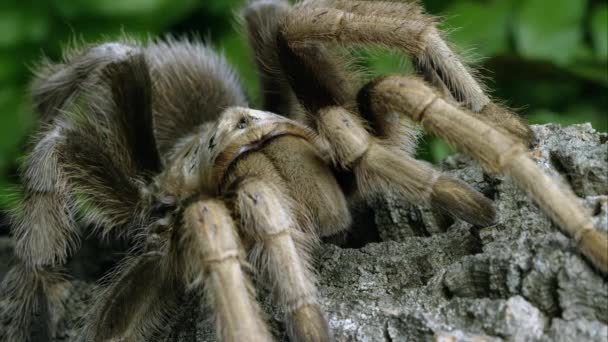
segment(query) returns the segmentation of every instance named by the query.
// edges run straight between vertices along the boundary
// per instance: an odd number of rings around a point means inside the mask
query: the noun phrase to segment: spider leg
[[[494,222],[495,210],[491,202],[482,195],[464,183],[442,175],[428,164],[416,160],[404,152],[414,152],[416,133],[411,122],[406,119],[386,120],[388,116],[381,118],[370,115],[365,116],[374,127],[376,136],[370,135],[364,122],[350,109],[355,101],[351,84],[333,61],[324,52],[313,45],[292,49],[280,35],[278,41],[283,70],[288,76],[292,89],[301,103],[312,115],[310,119],[321,137],[331,146],[331,158],[339,168],[353,171],[357,177],[358,189],[364,197],[374,196],[383,191],[388,191],[395,184],[400,192],[413,203],[423,200],[435,206],[471,223],[482,225],[488,225]]]
[[[0,325],[5,328],[0,330],[0,340],[10,342],[35,341],[50,341],[54,333],[54,327],[62,309],[60,294],[64,291],[66,283],[58,267],[34,267],[18,260],[5,275],[0,286]]]
[[[13,214],[11,232],[16,242],[15,249],[17,261],[0,286],[0,301],[4,310],[0,314],[3,320],[11,320],[4,337],[9,341],[22,341],[36,338],[36,333],[47,338],[54,333],[50,322],[54,320],[55,312],[62,309],[57,305],[58,299],[51,294],[60,292],[51,290],[57,282],[51,280],[60,277],[56,270],[78,246],[78,231],[73,212],[73,198],[64,194],[67,184],[65,175],[60,167],[59,154],[64,148],[65,137],[60,126],[56,126],[42,136],[25,160],[22,178],[24,196],[22,202]]]
[[[367,198],[383,193],[395,188],[412,203],[423,201],[430,203],[433,207],[447,212],[472,224],[487,226],[493,224],[495,219],[495,210],[492,202],[481,194],[463,182],[443,175],[428,164],[399,153],[368,133],[362,121],[351,112],[341,107],[327,107],[319,111],[318,127],[320,136],[331,145],[331,157],[339,168],[352,170],[356,177],[358,191]]]
[[[31,91],[34,104],[43,121],[49,122],[64,108],[70,105],[83,90],[83,83],[95,81],[98,71],[110,62],[123,59],[137,49],[135,46],[126,43],[112,42],[104,44],[75,49],[65,55],[63,63],[53,63],[49,61],[43,61],[36,71],[36,78],[33,83]]]
[[[216,330],[222,341],[230,342],[235,341],[271,341],[272,338],[262,317],[261,312],[255,298],[251,283],[244,272],[244,251],[239,240],[235,226],[228,210],[223,203],[217,200],[199,200],[185,209],[184,228],[178,239],[180,257],[182,264],[183,276],[190,288],[196,288],[202,285],[207,303],[215,314]]]
[[[254,241],[251,254],[254,266],[263,273],[270,284],[280,308],[287,316],[288,332],[293,341],[330,341],[331,337],[328,325],[318,302],[315,276],[310,264],[310,250],[315,241],[314,235],[297,229],[291,208],[287,192],[277,184],[262,180],[250,179],[241,183],[238,187],[236,198],[236,206],[241,218],[241,227],[243,235]],[[278,175],[272,178],[281,179]]]
[[[151,199],[146,186],[152,175],[160,170],[160,159],[153,134],[152,115],[150,104],[151,83],[146,62],[141,53],[132,53],[121,60],[108,63],[101,69],[99,83],[88,87],[79,99],[79,103],[64,111],[63,115],[56,120],[56,126],[61,127],[64,137],[57,146],[57,168],[63,183],[55,189],[57,193],[62,192],[68,197],[76,195],[84,199],[97,210],[85,212],[84,219],[99,228],[102,236],[107,236],[112,230],[120,236],[136,233],[127,229],[116,229],[116,227],[137,226],[143,225],[147,218]],[[37,163],[31,163],[35,168]]]
[[[590,213],[582,206],[578,197],[558,179],[551,177],[541,170],[529,156],[527,148],[518,141],[470,115],[468,111],[464,110],[445,101],[421,80],[409,77],[393,76],[374,81],[372,86],[366,87],[368,103],[364,107],[381,115],[388,112],[400,112],[421,123],[429,131],[441,137],[451,144],[459,147],[466,153],[477,160],[489,171],[507,174],[521,188],[554,220],[564,233],[574,238],[583,254],[590,260],[592,264],[604,273],[608,273],[608,236],[594,228]]]
[[[167,318],[174,309],[178,300],[182,287],[172,277],[173,271],[168,263],[159,254],[147,254],[128,257],[107,281],[108,285],[100,287],[92,307],[87,315],[80,339],[82,341],[146,341],[153,340],[162,329]]]
[[[135,166],[138,170],[146,172],[160,172],[161,162],[154,133],[152,107],[152,85],[149,68],[142,52],[132,55],[120,61],[111,63],[103,70],[103,75],[110,86],[113,101],[116,109],[107,111],[113,115],[112,119],[120,125],[119,127],[126,139],[126,146],[128,146],[131,159],[135,162]]]
[[[170,212],[146,227],[145,239],[140,240],[115,270],[103,279],[97,291],[98,295],[85,317],[85,323],[81,333],[80,341],[140,341],[159,340],[164,332],[164,328],[174,314],[184,289],[181,270],[184,262],[177,239],[172,239],[172,234],[177,230],[174,213]]]
[[[76,221],[79,217],[103,230],[96,231],[103,236],[115,231],[118,235],[134,235],[136,229],[115,229],[121,227],[136,228],[148,219],[149,204],[143,186],[146,174],[154,170],[155,164],[143,164],[137,155],[149,156],[154,147],[130,144],[130,140],[139,139],[141,144],[154,142],[140,140],[151,135],[144,133],[134,133],[130,130],[139,125],[146,129],[151,129],[148,118],[151,112],[140,110],[149,97],[149,85],[143,76],[141,59],[127,56],[125,61],[105,63],[106,69],[124,64],[131,66],[119,68],[123,77],[115,76],[109,84],[99,72],[97,83],[89,79],[74,88],[79,90],[78,98],[58,109],[52,122],[37,139],[32,150],[26,157],[22,171],[23,201],[13,214],[12,234],[16,241],[15,251],[18,261],[11,277],[6,277],[2,284],[4,300],[21,301],[16,311],[9,314],[16,316],[13,336],[26,336],[33,331],[28,325],[44,327],[55,318],[61,308],[46,303],[56,303],[57,291],[51,291],[60,278],[57,270],[78,247],[80,233]],[[84,202],[94,207],[83,211],[82,218],[77,213]],[[32,322],[33,317],[47,323]],[[45,311],[49,315],[34,315]],[[52,326],[47,333],[52,336]]]
[[[261,0],[251,2],[242,9],[240,17],[241,23],[245,30],[249,44],[253,50],[261,87],[262,103],[262,109],[275,113],[290,113],[292,105],[292,94],[289,90],[289,85],[282,75],[276,47],[276,35],[280,28],[280,25],[290,10],[290,4],[285,0]]]
[[[157,237],[155,233],[149,235],[147,248],[145,243],[140,253],[128,258],[108,281],[109,286],[102,291],[101,298],[90,311],[81,341],[104,341],[113,340],[146,341],[152,339],[162,326],[165,318],[169,316],[184,288],[189,291],[204,290],[204,298],[214,314],[218,336],[223,341],[268,341],[272,339],[262,318],[262,313],[255,300],[253,288],[245,272],[244,252],[229,211],[220,200],[199,200],[185,208],[183,225],[151,229],[150,232],[161,232]]]
[[[530,128],[521,121],[516,115],[492,102],[485,93],[483,87],[445,42],[436,26],[434,18],[425,14],[419,4],[412,2],[405,3],[358,1],[310,1],[295,7],[285,20],[282,31],[282,37],[291,49],[296,50],[310,46],[313,42],[334,43],[379,44],[383,46],[398,47],[413,56],[422,72],[430,78],[439,77],[457,100],[462,102],[475,113],[479,113],[481,120],[492,122],[502,130],[526,142],[530,140],[532,135]]]
[[[155,125],[154,130],[161,156],[166,158],[170,156],[177,141],[195,132],[200,125],[216,120],[218,115],[226,108],[234,106],[247,106],[247,101],[244,89],[236,73],[223,57],[202,43],[195,41],[176,40],[169,37],[163,40],[154,42],[143,48],[146,60],[150,67],[151,77],[154,81],[153,88],[153,112]]]

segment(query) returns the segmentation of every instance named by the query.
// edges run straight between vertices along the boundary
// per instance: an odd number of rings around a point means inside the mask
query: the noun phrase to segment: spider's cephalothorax
[[[276,304],[285,314],[290,338],[300,341],[327,341],[332,338],[318,299],[309,253],[321,237],[337,234],[351,226],[350,207],[356,203],[395,190],[414,203],[426,202],[436,209],[476,225],[488,226],[496,220],[492,202],[464,183],[446,176],[411,156],[416,144],[415,120],[478,160],[488,171],[505,173],[532,196],[566,233],[575,238],[583,254],[602,272],[608,271],[607,237],[594,229],[589,216],[572,192],[542,172],[526,154],[530,131],[513,113],[491,101],[481,86],[443,40],[433,21],[416,2],[309,0],[292,6],[281,0],[252,1],[241,14],[256,59],[263,92],[261,110],[249,109],[242,88],[229,66],[211,50],[198,42],[169,40],[140,43],[127,40],[78,49],[68,54],[64,63],[44,65],[33,86],[33,100],[44,124],[23,167],[24,201],[14,215],[13,230],[18,261],[3,281],[0,318],[10,319],[8,331],[0,332],[4,341],[50,340],[60,311],[61,267],[78,246],[80,219],[97,227],[92,233],[101,238],[121,236],[130,240],[135,247],[103,285],[101,295],[95,297],[81,335],[83,341],[144,341],[159,333],[183,291],[200,290],[215,315],[217,334],[224,341],[266,341],[272,339],[256,300],[247,270],[249,264],[271,290]],[[344,60],[329,48],[338,44],[376,44],[398,48],[412,57],[421,76],[435,87],[414,76],[386,76],[363,85]]]

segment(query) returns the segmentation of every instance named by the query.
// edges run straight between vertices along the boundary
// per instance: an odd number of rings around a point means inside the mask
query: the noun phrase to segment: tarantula
[[[12,317],[4,339],[15,341],[33,339],[50,340],[59,311],[58,294],[61,289],[61,266],[79,245],[79,220],[92,223],[99,238],[122,236],[135,245],[94,300],[82,332],[82,341],[148,340],[157,333],[182,291],[201,291],[215,318],[217,334],[222,341],[267,341],[272,339],[257,303],[249,276],[249,264],[273,293],[274,302],[284,311],[290,339],[301,341],[329,341],[331,334],[319,304],[310,254],[318,239],[340,233],[351,226],[350,205],[396,189],[412,202],[426,202],[439,210],[476,225],[487,226],[495,221],[494,203],[461,181],[450,178],[411,156],[416,145],[416,121],[478,160],[489,172],[508,174],[550,215],[563,231],[577,240],[582,253],[602,272],[608,272],[607,237],[594,229],[589,215],[571,191],[539,170],[526,152],[532,131],[513,114],[490,100],[483,88],[445,43],[433,17],[426,14],[417,2],[393,2],[310,0],[292,6],[280,0],[251,1],[242,11],[242,20],[255,55],[263,92],[262,110],[251,110],[236,75],[223,59],[202,43],[170,39],[145,43],[126,40],[81,48],[68,54],[63,64],[47,64],[39,73],[33,87],[33,99],[44,125],[23,168],[24,199],[12,227],[18,263],[4,279],[3,317]],[[330,47],[342,44],[373,44],[400,49],[412,57],[422,78],[411,76],[385,76],[362,85],[343,54]]]

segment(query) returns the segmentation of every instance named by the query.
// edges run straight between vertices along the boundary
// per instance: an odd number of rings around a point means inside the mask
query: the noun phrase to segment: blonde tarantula
[[[24,200],[12,224],[18,263],[4,279],[2,317],[11,317],[5,341],[50,340],[60,310],[57,298],[61,288],[61,267],[79,244],[78,218],[94,224],[96,237],[123,236],[135,246],[106,283],[103,293],[95,298],[82,331],[82,341],[147,341],[157,334],[182,291],[200,290],[214,314],[217,334],[222,341],[268,341],[273,339],[254,296],[248,265],[272,291],[275,303],[285,313],[290,339],[298,341],[330,341],[332,336],[319,303],[310,255],[318,239],[347,230],[351,224],[350,205],[396,189],[413,203],[423,202],[472,224],[486,226],[496,221],[492,202],[464,183],[446,176],[411,156],[416,144],[415,121],[476,159],[490,172],[507,174],[537,202],[565,233],[577,240],[582,253],[602,272],[608,272],[607,237],[594,229],[589,215],[570,190],[543,173],[526,154],[532,131],[511,112],[489,100],[482,87],[444,41],[434,21],[417,2],[310,0],[291,6],[284,0],[251,1],[242,11],[242,20],[255,55],[263,92],[262,110],[250,109],[240,82],[225,61],[202,43],[168,39],[144,44],[127,40],[82,48],[68,55],[63,64],[50,64],[41,69],[33,88],[33,100],[45,123],[23,168]],[[342,54],[335,54],[332,45],[372,44],[401,49],[413,58],[423,79],[413,76],[385,76],[361,86]]]

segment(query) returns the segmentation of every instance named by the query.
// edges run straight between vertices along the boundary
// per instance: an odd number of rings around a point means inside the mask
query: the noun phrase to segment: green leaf
[[[517,18],[516,25],[514,29],[516,44],[519,52],[527,58],[541,60],[548,60],[560,65],[570,64],[578,55],[583,47],[583,27],[582,22],[587,4],[587,0],[554,0],[550,2],[543,0],[527,0],[522,2]]]
[[[147,21],[155,23],[154,27],[161,27],[174,21],[176,17],[194,8],[197,4],[197,0],[121,0],[117,1],[111,0],[73,0],[69,1],[59,0],[50,0],[54,11],[58,12],[59,16],[75,19],[82,19],[86,17],[90,17],[94,20],[88,20],[89,24],[92,28],[99,27],[103,27],[106,23],[99,18],[122,18],[122,24],[127,26],[133,21]]]
[[[18,185],[10,182],[6,179],[0,178],[0,210],[7,210],[16,209],[19,203],[23,202],[23,194]]]
[[[591,80],[604,85],[604,86],[608,86],[608,70],[606,67],[606,62],[593,63],[589,63],[586,60],[574,63],[567,68],[568,71],[580,77],[582,77],[588,80]]]
[[[22,57],[17,55],[18,54],[10,53],[0,52],[0,80],[8,81],[12,81],[18,79],[24,71],[25,67],[24,66]]]
[[[595,53],[598,58],[604,61],[608,60],[608,5],[602,4],[594,8],[592,12],[591,23],[591,31],[594,47]]]
[[[0,116],[0,172],[4,172],[11,162],[15,159],[18,154],[19,148],[25,135],[28,131],[33,121],[33,115],[29,112],[22,109],[23,97],[19,94],[25,94],[25,89],[5,88],[0,87],[0,106],[3,112]]]
[[[154,13],[163,7],[165,0],[130,0],[128,1],[91,1],[92,9],[98,14],[109,16],[145,15]],[[175,1],[175,6],[181,6],[181,1]]]
[[[5,10],[0,13],[0,47],[5,46],[12,46],[16,45],[20,42],[21,38],[21,33],[20,29],[22,24],[22,19],[19,13],[15,10]]]
[[[209,1],[209,3],[205,4],[207,11],[216,15],[223,15],[232,18],[234,9],[238,9],[244,2],[240,0],[223,0],[221,1]]]
[[[527,115],[528,122],[532,124],[557,123],[563,126],[590,122],[596,130],[606,132],[608,129],[608,123],[606,122],[604,114],[598,111],[594,107],[583,104],[573,106],[568,109],[567,112],[560,114],[549,110],[539,109]]]
[[[434,138],[429,143],[429,148],[431,155],[431,157],[434,163],[438,163],[445,159],[449,155],[454,153],[454,150],[444,141],[440,139]]]
[[[29,8],[23,7],[20,9],[8,9],[0,11],[0,47],[12,47],[29,42],[38,42],[44,39],[48,33],[50,24],[48,16],[44,13],[34,8]]]
[[[428,161],[436,164],[444,160],[448,156],[456,152],[446,142],[439,138],[431,135],[425,134],[422,139],[421,139],[416,152],[416,158],[419,159]]]
[[[409,58],[400,52],[375,49],[365,49],[360,51],[359,56],[360,57],[364,58],[367,63],[366,68],[369,70],[371,78],[383,75],[392,74],[406,74],[414,72],[414,68]]]
[[[509,47],[508,40],[508,25],[509,19],[513,6],[513,2],[509,0],[495,0],[482,3],[470,1],[455,1],[444,13],[446,18],[443,24],[444,28],[448,31],[455,30],[449,34],[450,40],[454,42],[460,48],[466,50],[474,49],[477,54],[484,56],[490,56],[500,54],[506,51]]]

